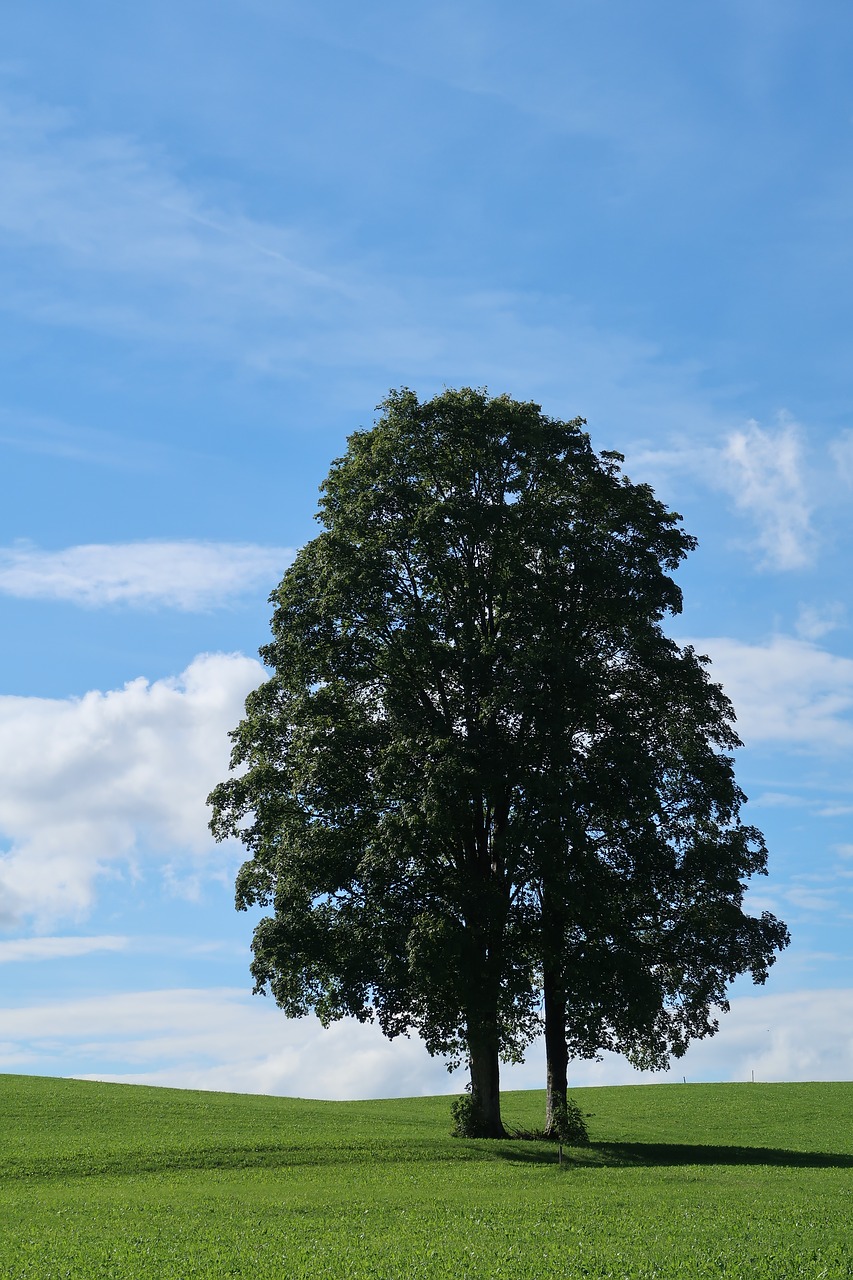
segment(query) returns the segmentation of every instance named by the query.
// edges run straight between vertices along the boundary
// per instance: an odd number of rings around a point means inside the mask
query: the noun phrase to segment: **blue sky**
[[[210,844],[203,798],[227,770],[227,733],[262,673],[255,654],[268,635],[268,594],[313,526],[318,483],[391,386],[409,385],[425,397],[448,385],[480,385],[538,402],[555,417],[586,416],[596,446],[623,450],[632,479],[650,481],[701,542],[681,574],[686,609],[672,631],[707,652],[735,703],[744,740],[737,772],[771,849],[771,874],[751,894],[788,921],[794,939],[762,990],[740,983],[718,1037],[695,1047],[670,1079],[849,1078],[853,1075],[853,661],[851,592],[853,197],[853,13],[845,3],[721,0],[703,6],[622,0],[432,4],[412,13],[399,5],[155,0],[142,7],[40,0],[6,15],[0,75],[0,454],[3,478],[0,542],[0,1069],[338,1097],[443,1091],[457,1086],[414,1040],[388,1045],[373,1028],[290,1023],[248,989],[249,919],[231,906],[240,849]],[[576,1082],[640,1079],[624,1062],[577,1065]],[[507,1084],[541,1084],[538,1046]]]

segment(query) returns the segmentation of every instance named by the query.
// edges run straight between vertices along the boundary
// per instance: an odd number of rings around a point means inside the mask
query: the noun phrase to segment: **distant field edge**
[[[347,1106],[368,1103],[383,1103],[432,1102],[449,1101],[460,1094],[458,1089],[436,1094],[395,1095],[332,1099],[303,1095],[193,1087],[145,1082],[116,1081],[91,1075],[72,1075],[7,1072],[0,1071],[0,1088],[5,1081],[59,1082],[113,1089],[150,1090],[163,1093],[251,1098],[267,1098],[309,1103]],[[696,1081],[669,1080],[665,1081],[569,1086],[570,1094],[587,1095],[664,1090],[713,1090],[819,1088],[853,1087],[853,1080],[751,1081]],[[501,1090],[502,1101],[544,1096],[544,1088]]]

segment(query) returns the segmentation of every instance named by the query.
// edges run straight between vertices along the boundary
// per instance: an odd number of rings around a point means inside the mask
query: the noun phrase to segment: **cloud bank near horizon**
[[[387,1041],[375,1025],[343,1020],[324,1030],[315,1018],[288,1020],[271,1004],[235,987],[122,992],[0,1010],[0,1068],[151,1085],[346,1100],[374,1097],[411,1096],[460,1092],[466,1072],[448,1074],[441,1060],[430,1058],[418,1036]],[[605,1054],[600,1062],[575,1061],[570,1065],[571,1086],[714,1081],[762,1081],[827,1080],[853,1078],[853,988],[838,989],[736,997],[716,1036],[696,1043],[666,1072],[638,1072],[617,1055]],[[503,1089],[544,1087],[544,1049],[540,1040],[530,1046],[524,1064],[502,1068]]]

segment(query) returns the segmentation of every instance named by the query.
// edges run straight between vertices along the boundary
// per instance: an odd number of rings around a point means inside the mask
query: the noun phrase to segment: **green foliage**
[[[589,1134],[583,1113],[577,1103],[569,1097],[565,1104],[559,1102],[552,1107],[551,1124],[551,1136],[560,1142],[572,1146],[585,1146],[589,1144]]]
[[[387,1036],[417,1030],[430,1051],[471,1063],[473,1094],[497,1137],[498,1056],[517,1060],[539,1029],[541,1005],[575,1057],[613,1048],[645,1066],[663,1066],[694,1038],[713,1034],[729,981],[746,971],[761,983],[788,930],[768,912],[756,920],[742,910],[747,880],[767,868],[763,835],[741,822],[731,752],[738,744],[731,705],[706,670],[707,660],[669,639],[661,624],[681,608],[681,592],[670,575],[696,544],[649,488],[622,475],[618,453],[595,454],[582,420],[551,420],[537,406],[465,387],[421,403],[409,389],[391,392],[373,429],[354,433],[322,486],[319,535],[301,549],[273,596],[272,640],[261,650],[271,678],[247,698],[245,716],[233,734],[232,775],[211,794],[213,834],[242,839],[249,856],[237,876],[237,906],[269,910],[254,930],[252,970],[257,990],[269,991],[288,1016],[376,1018]]]
[[[853,1269],[849,1225],[853,1211],[853,1084],[648,1086],[575,1090],[590,1127],[591,1146],[565,1152],[562,1167],[550,1142],[452,1140],[447,1134],[447,1097],[350,1103],[326,1103],[0,1075],[0,1196],[3,1205],[0,1256],[1,1280],[268,1280],[342,1277],[346,1280],[547,1279],[721,1280],[845,1280]],[[531,1129],[542,1112],[543,1094],[505,1094],[506,1119],[520,1128]]]
[[[462,1095],[452,1101],[450,1106],[452,1124],[451,1129],[451,1136],[455,1137],[472,1138],[478,1136],[480,1123],[475,1104],[470,1092]]]

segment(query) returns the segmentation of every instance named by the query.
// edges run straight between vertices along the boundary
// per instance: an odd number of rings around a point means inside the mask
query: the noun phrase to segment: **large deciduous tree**
[[[632,484],[621,472],[619,454],[594,452],[582,420],[553,421],[534,405],[465,388],[421,403],[410,390],[391,392],[373,429],[354,433],[321,489],[320,534],[301,550],[273,595],[272,641],[260,651],[272,676],[247,699],[245,717],[233,735],[232,776],[212,792],[214,834],[241,838],[250,855],[237,876],[237,905],[272,908],[255,929],[252,968],[257,990],[268,990],[290,1016],[375,1018],[388,1036],[417,1030],[431,1052],[470,1063],[474,1127],[485,1136],[500,1136],[499,1059],[518,1058],[540,1027],[544,998],[550,1117],[565,1098],[567,1057],[613,1048],[656,1063],[714,1028],[713,1007],[724,1002],[726,981],[747,970],[760,982],[787,934],[774,917],[751,918],[741,910],[746,876],[764,870],[766,854],[760,833],[742,824],[729,751],[737,744],[731,707],[697,655],[664,636],[662,621],[682,607],[671,573],[695,543],[646,485]]]

